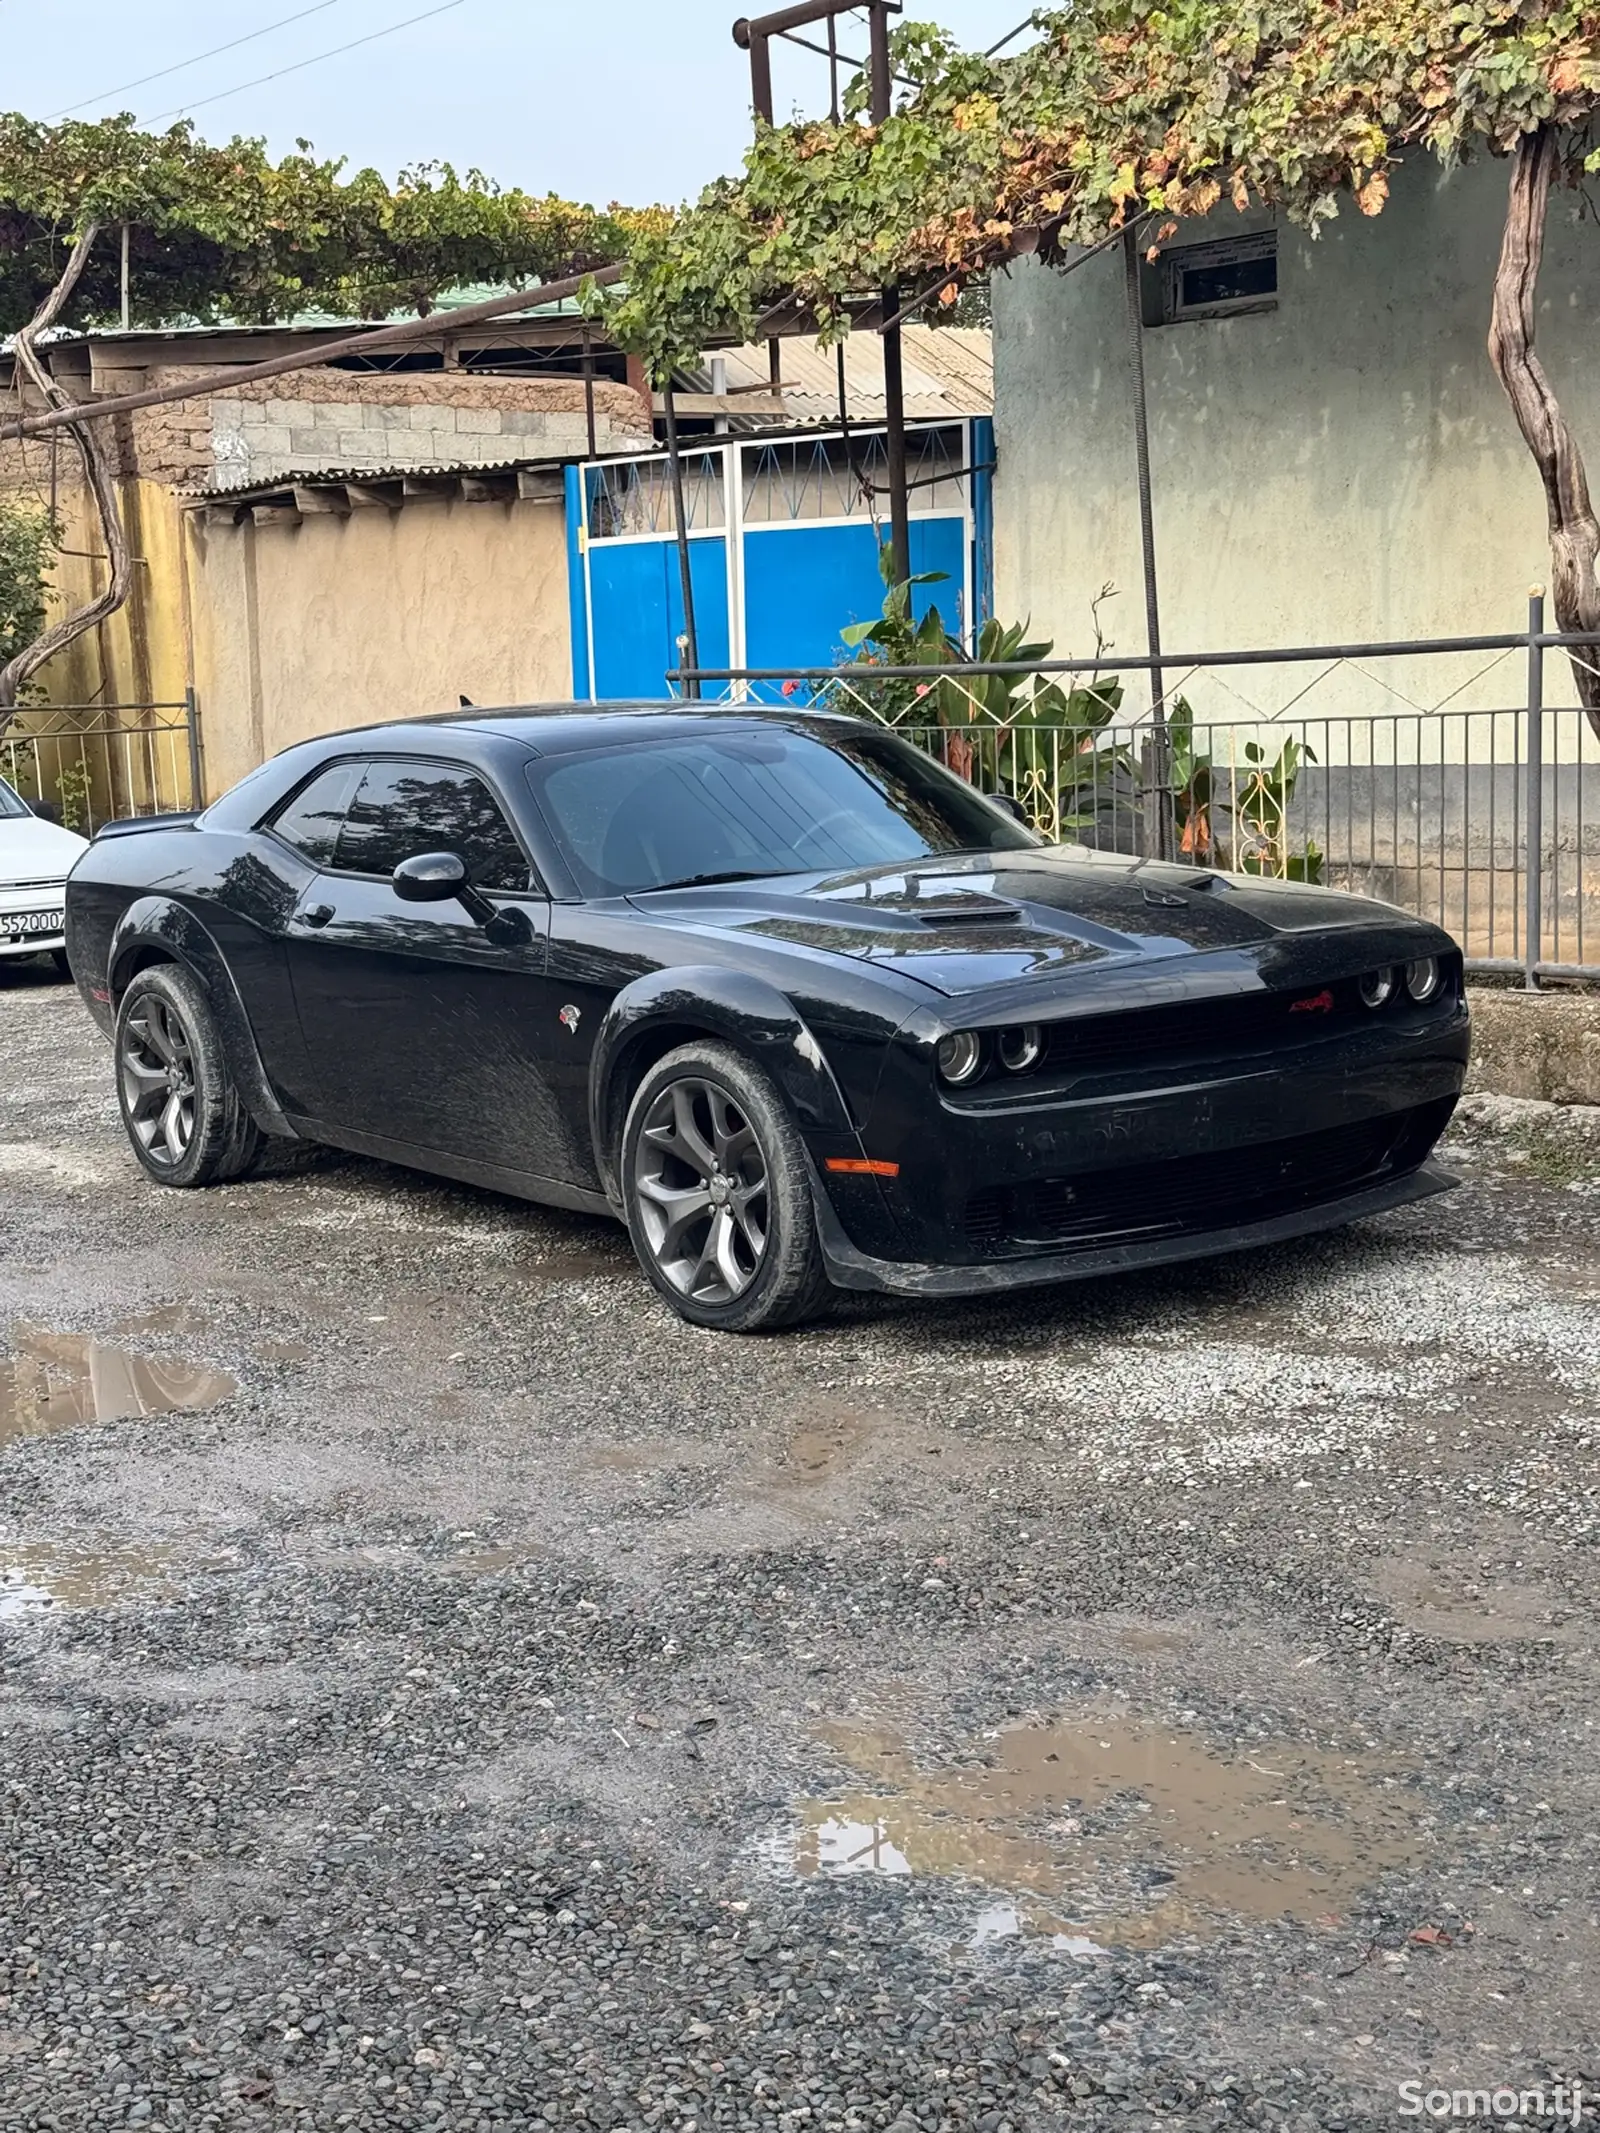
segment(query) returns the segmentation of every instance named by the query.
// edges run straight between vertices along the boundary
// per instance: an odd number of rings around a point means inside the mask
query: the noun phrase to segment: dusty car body
[[[734,1275],[776,1245],[779,1173],[800,1166],[815,1238],[807,1309],[825,1285],[943,1296],[1009,1289],[1291,1238],[1445,1189],[1429,1157],[1461,1090],[1469,1046],[1460,957],[1447,934],[1394,908],[1314,887],[1052,847],[884,729],[810,712],[617,706],[478,714],[359,730],[290,748],[194,819],[119,826],[95,839],[67,890],[67,937],[74,976],[108,1036],[139,973],[174,963],[204,1003],[236,1102],[230,1147],[262,1134],[305,1137],[528,1198],[628,1219],[647,1271],[685,1316],[738,1328]],[[172,1099],[173,1078],[147,1018],[139,1071],[168,1076],[152,1098],[124,1078],[124,1113]],[[657,1092],[642,1125],[630,1115],[648,1078],[695,1045],[717,1057]],[[424,792],[410,854],[379,799]],[[681,1248],[664,1281],[649,1239]]]

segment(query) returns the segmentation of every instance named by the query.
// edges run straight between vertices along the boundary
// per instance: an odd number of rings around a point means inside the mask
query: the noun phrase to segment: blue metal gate
[[[684,451],[684,484],[700,664],[704,667],[828,665],[846,656],[842,628],[877,616],[884,595],[877,560],[886,529],[880,518],[887,479],[883,434],[853,430],[788,438],[733,437]],[[660,454],[569,468],[567,498],[574,693],[581,700],[669,697],[666,674],[680,664],[684,623],[672,493],[665,457]],[[950,630],[966,639],[988,610],[992,425],[985,419],[914,427],[908,434],[912,572],[941,572],[944,581],[915,591],[918,613],[936,604]]]

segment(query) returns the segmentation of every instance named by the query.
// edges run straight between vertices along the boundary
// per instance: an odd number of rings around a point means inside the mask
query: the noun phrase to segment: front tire
[[[138,971],[123,994],[116,1018],[114,1040],[120,1112],[133,1152],[149,1175],[164,1185],[180,1188],[205,1186],[241,1176],[254,1162],[263,1140],[233,1080],[210,1007],[196,978],[181,966],[165,964]]]
[[[55,971],[60,979],[70,982],[73,977],[67,953],[64,949],[50,951]]]
[[[674,1310],[692,1324],[720,1331],[749,1333],[796,1325],[820,1311],[830,1291],[818,1238],[805,1149],[780,1093],[769,1077],[733,1047],[710,1039],[684,1045],[663,1057],[644,1076],[630,1103],[622,1138],[619,1171],[630,1234],[643,1271]]]

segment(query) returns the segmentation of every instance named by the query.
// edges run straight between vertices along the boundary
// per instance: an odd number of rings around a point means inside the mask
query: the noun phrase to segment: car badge
[[[1292,1001],[1288,1010],[1292,1013],[1330,1013],[1334,1011],[1335,1002],[1331,989],[1325,989],[1319,993]]]
[[[576,1034],[580,1019],[580,1011],[575,1005],[567,1004],[560,1009],[558,1020],[570,1033]]]

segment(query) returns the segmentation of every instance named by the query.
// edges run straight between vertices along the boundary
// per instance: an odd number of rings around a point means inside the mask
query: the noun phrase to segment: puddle
[[[820,1486],[857,1463],[875,1435],[894,1418],[882,1410],[860,1406],[828,1394],[809,1397],[800,1413],[792,1417],[789,1432],[761,1484],[778,1490],[807,1489]]]
[[[20,1327],[12,1334],[13,1356],[0,1359],[0,1446],[64,1429],[150,1415],[210,1408],[237,1391],[236,1381],[223,1373],[178,1357],[140,1355],[118,1345],[81,1335],[53,1334]]]
[[[268,1363],[294,1363],[309,1360],[313,1352],[308,1343],[290,1339],[270,1339],[256,1343],[253,1351],[259,1360]]]
[[[1112,1632],[1117,1643],[1125,1649],[1142,1654],[1162,1654],[1186,1651],[1193,1641],[1189,1633],[1179,1630],[1134,1628],[1117,1628]]]
[[[1017,1930],[1049,1935],[1077,1954],[1104,1942],[1149,1943],[1209,1929],[1225,1917],[1308,1922],[1343,1913],[1385,1871],[1414,1859],[1424,1844],[1421,1806],[1394,1767],[1278,1742],[1249,1756],[1212,1749],[1201,1737],[1093,1715],[1007,1728],[959,1763],[928,1771],[890,1734],[842,1726],[826,1728],[823,1736],[869,1783],[835,1798],[801,1801],[787,1860],[802,1875],[861,1873],[942,1877],[978,1883],[1008,1898],[975,1914],[975,1943]]]
[[[1502,1582],[1490,1573],[1452,1559],[1411,1557],[1391,1561],[1380,1566],[1375,1580],[1405,1628],[1415,1634],[1453,1643],[1484,1644],[1519,1642],[1567,1643],[1575,1636],[1572,1606],[1557,1589],[1537,1585]]]
[[[492,1576],[516,1569],[536,1559],[543,1552],[535,1543],[515,1542],[488,1546],[443,1559],[436,1567],[444,1570],[470,1576]]]
[[[607,1251],[596,1247],[568,1246],[549,1250],[535,1259],[521,1262],[516,1267],[517,1275],[530,1283],[550,1285],[619,1276],[633,1270],[632,1256],[624,1247]]]
[[[0,1544],[0,1623],[29,1619],[67,1609],[111,1607],[130,1600],[164,1598],[182,1591],[189,1575],[238,1567],[235,1558],[227,1556],[184,1557],[182,1549],[172,1544],[106,1544],[95,1548],[40,1543]]]
[[[207,1315],[191,1302],[176,1302],[154,1308],[118,1322],[114,1329],[118,1334],[131,1335],[202,1331],[210,1322]]]
[[[884,1418],[878,1413],[846,1406],[824,1407],[811,1413],[806,1422],[794,1431],[783,1460],[784,1479],[792,1483],[811,1487],[826,1481],[835,1471],[854,1463]]]

